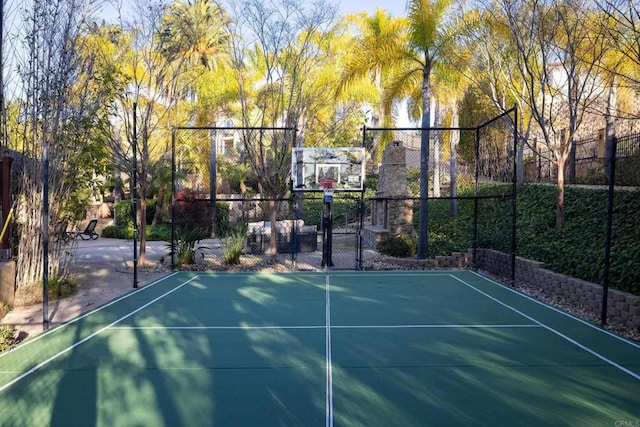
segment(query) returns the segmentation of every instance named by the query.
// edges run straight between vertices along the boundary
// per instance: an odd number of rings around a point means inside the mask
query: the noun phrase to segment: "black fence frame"
[[[482,199],[511,199],[512,203],[511,210],[511,246],[510,250],[511,268],[510,279],[513,285],[515,281],[516,255],[516,219],[517,211],[516,207],[517,189],[517,165],[518,133],[518,119],[517,108],[514,107],[494,117],[475,127],[441,127],[419,128],[371,128],[363,127],[363,145],[367,139],[367,132],[402,131],[470,131],[475,133],[475,147],[474,196],[436,197],[419,198],[421,197],[401,198],[405,200],[412,200],[426,203],[430,200],[472,199],[474,203],[474,230],[472,267],[474,270],[477,266],[478,232],[478,201]],[[512,167],[511,194],[505,194],[498,196],[482,196],[478,195],[480,172],[480,152],[481,130],[500,120],[506,120],[513,115],[510,125],[513,135]],[[360,244],[358,259],[362,260],[362,244]],[[386,198],[391,201],[394,198]]]
[[[472,268],[476,268],[477,263],[478,235],[478,200],[485,198],[493,198],[510,199],[512,203],[511,216],[511,280],[515,282],[516,238],[516,202],[517,184],[516,157],[518,140],[517,123],[519,118],[515,107],[475,127],[442,127],[420,128],[369,128],[362,126],[362,145],[366,144],[368,132],[375,131],[400,131],[404,130],[421,132],[430,131],[472,131],[475,135],[475,191],[472,197],[466,196],[446,197],[410,198],[420,202],[437,199],[472,199],[474,203],[474,235]],[[481,130],[500,120],[508,120],[511,119],[510,126],[513,136],[511,193],[498,196],[482,196],[478,195],[480,157],[480,146]],[[178,126],[172,128],[172,154],[171,167],[172,187],[171,210],[172,222],[171,239],[171,266],[175,268],[175,228],[176,166],[175,139],[177,130],[239,131],[248,130],[286,130],[295,132],[294,128],[256,127],[228,127],[206,126]],[[363,252],[362,229],[364,225],[364,188],[360,193],[358,226],[355,233],[356,245],[355,256],[357,269],[363,269]],[[295,265],[297,231],[294,226],[291,237],[291,257],[292,265]],[[209,201],[212,206],[211,216],[215,219],[215,201],[238,201],[238,199],[217,199],[215,189]],[[293,206],[300,197],[299,192],[292,191],[290,198],[280,200],[288,202]],[[212,162],[215,167],[215,147],[212,147]],[[215,168],[211,171],[212,177],[212,182],[216,182]],[[267,199],[252,199],[246,200],[255,201],[267,201]]]

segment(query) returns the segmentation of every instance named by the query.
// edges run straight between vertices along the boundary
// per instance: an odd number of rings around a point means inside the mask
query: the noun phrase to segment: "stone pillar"
[[[386,229],[392,234],[410,235],[414,236],[413,221],[413,201],[404,199],[408,197],[407,186],[406,149],[401,141],[394,141],[387,144],[384,152],[379,174],[378,189],[375,196],[384,200],[376,200],[374,211],[374,225]]]

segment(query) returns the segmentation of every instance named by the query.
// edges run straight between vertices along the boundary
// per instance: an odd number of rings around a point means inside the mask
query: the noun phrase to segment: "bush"
[[[391,235],[382,239],[378,247],[380,252],[387,255],[397,257],[407,257],[415,255],[417,250],[417,241],[415,238],[404,235]]]
[[[171,240],[171,228],[170,224],[158,224],[153,226],[149,225],[146,226],[146,239],[149,241],[167,241]],[[133,239],[133,226],[132,224],[125,226],[119,226],[111,225],[104,228],[102,232],[101,236],[105,238],[130,239]]]
[[[114,205],[114,211],[116,223],[117,226],[133,226],[132,207],[132,202],[129,200],[124,200],[119,202]],[[146,220],[146,224],[150,224],[153,220],[157,199],[147,199]]]
[[[617,185],[640,186],[640,152],[636,151],[632,156],[618,159],[616,163],[616,175],[615,179]]]
[[[334,227],[341,226],[346,222],[355,222],[359,220],[359,213],[358,209],[359,201],[359,193],[338,193],[334,195],[332,207],[332,218]],[[322,219],[323,215],[324,201],[322,193],[318,193],[317,197],[306,195],[303,206],[303,217],[305,225],[316,225],[319,229],[322,225]]]
[[[171,224],[157,224],[155,225],[146,227],[146,237],[148,241],[171,241]]]
[[[186,190],[176,193],[176,202],[174,208],[174,217],[177,228],[198,228],[204,231],[209,236],[212,230],[210,216],[210,199],[206,198],[199,198],[195,191]],[[229,203],[216,201],[216,212],[215,225],[213,232],[219,236],[224,236],[228,232],[229,226]]]
[[[240,227],[229,233],[229,234],[225,240],[222,256],[224,263],[230,265],[234,265],[240,263],[240,257],[246,245],[247,235],[246,237],[247,230],[246,226],[244,227]]]
[[[115,238],[122,239],[126,238],[126,232],[125,234],[126,227],[118,226],[114,225],[110,225],[105,227],[102,231],[101,236],[105,238]]]
[[[14,345],[15,337],[15,327],[11,325],[0,325],[0,352],[10,349]]]
[[[54,299],[67,297],[76,293],[78,285],[75,281],[67,277],[62,278],[60,277],[49,277],[48,289],[50,298]]]
[[[191,265],[196,263],[196,252],[207,248],[203,246],[198,246],[198,243],[203,239],[207,237],[207,233],[203,230],[199,228],[181,228],[176,231],[176,245],[175,247],[177,260],[176,261],[177,265]],[[166,246],[171,250],[171,243]]]

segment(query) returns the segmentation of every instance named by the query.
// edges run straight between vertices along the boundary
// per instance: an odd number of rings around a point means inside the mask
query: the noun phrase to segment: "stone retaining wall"
[[[450,269],[466,269],[471,266],[472,252],[467,252],[455,252],[448,256],[436,256],[435,259],[429,259],[421,260],[414,257],[406,258],[379,256],[365,262],[364,270],[392,270],[400,268],[406,270],[427,270]]]
[[[544,269],[544,263],[516,257],[516,282],[537,288],[549,295],[561,297],[569,302],[580,306],[585,310],[600,318],[602,303],[602,285],[592,283]],[[640,329],[640,296],[614,289],[609,289],[607,308],[607,321],[631,329]],[[476,265],[478,269],[486,271],[492,275],[503,278],[511,276],[511,256],[494,250],[477,249]]]

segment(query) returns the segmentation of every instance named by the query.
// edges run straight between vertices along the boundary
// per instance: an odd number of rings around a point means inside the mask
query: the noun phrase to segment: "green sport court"
[[[552,425],[640,425],[640,346],[539,302],[471,271],[389,272],[330,272],[280,273],[174,273],[0,355],[0,425],[5,426],[299,426]]]

